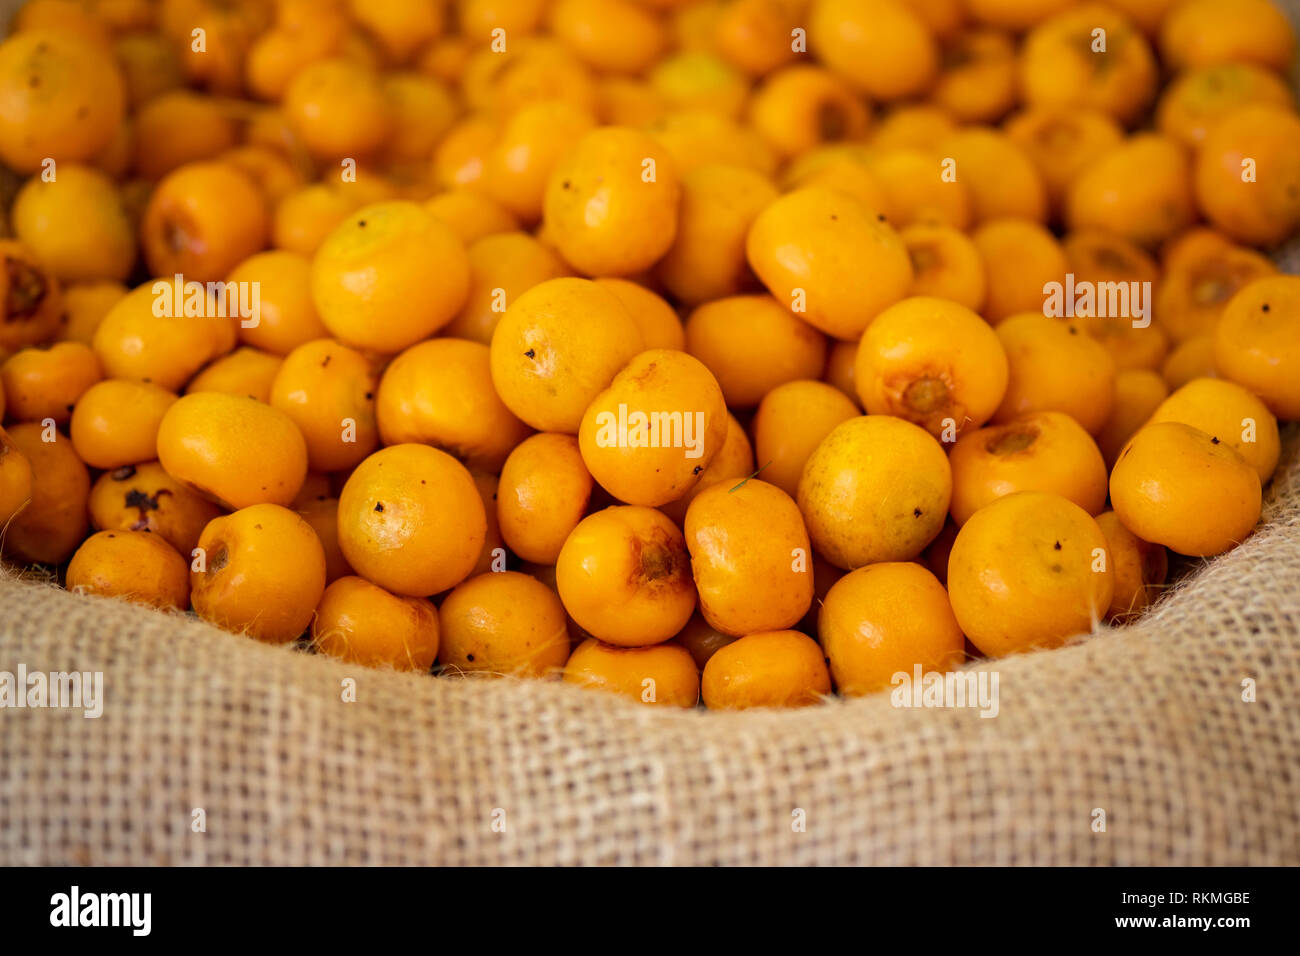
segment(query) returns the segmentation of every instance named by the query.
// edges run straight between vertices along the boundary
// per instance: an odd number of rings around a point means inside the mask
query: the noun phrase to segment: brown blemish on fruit
[[[1002,432],[990,438],[986,444],[986,449],[989,454],[1001,456],[1013,454],[1030,448],[1038,438],[1038,430],[1024,426],[1019,426]]]
[[[212,553],[211,558],[207,565],[206,574],[217,574],[227,566],[229,558],[228,549],[224,542],[219,542],[217,548]]]
[[[911,412],[922,415],[929,415],[946,407],[949,403],[949,391],[945,382],[941,379],[933,377],[925,377],[916,380],[907,386],[903,393],[903,402]]]
[[[819,132],[822,140],[829,142],[839,141],[846,135],[848,128],[847,118],[839,104],[832,102],[825,102],[819,107],[817,119]]]
[[[48,291],[46,280],[37,269],[28,263],[14,257],[6,257],[4,263],[7,282],[7,294],[5,299],[3,317],[5,321],[23,320],[31,317],[37,312]]]

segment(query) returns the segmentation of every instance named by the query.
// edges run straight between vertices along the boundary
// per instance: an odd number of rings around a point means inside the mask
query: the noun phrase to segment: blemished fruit
[[[1295,483],[1290,424],[1300,420],[1300,280],[1274,252],[1300,233],[1300,120],[1290,78],[1296,33],[1272,0],[26,0],[0,46],[0,554],[6,565],[99,597],[185,611],[226,630],[316,651],[320,668],[382,667],[438,677],[505,675],[602,690],[633,703],[716,709],[785,708],[887,691],[895,675],[955,671],[969,658],[1039,650],[1140,619],[1189,564],[1235,549],[1275,514],[1268,496]]]

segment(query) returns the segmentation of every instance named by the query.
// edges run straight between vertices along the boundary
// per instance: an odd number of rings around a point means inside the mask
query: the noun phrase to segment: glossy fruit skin
[[[991,421],[1001,424],[1035,411],[1061,411],[1070,415],[1091,434],[1101,429],[1113,406],[1116,370],[1114,361],[1102,346],[1086,334],[1075,322],[1050,317],[1037,313],[1022,313],[1001,323],[996,330],[1008,357],[1009,375],[1007,389]]]
[[[486,194],[527,226],[535,224],[542,218],[544,198],[552,172],[567,150],[595,126],[595,121],[589,112],[572,104],[559,101],[544,101],[521,107],[507,119],[498,138],[485,157],[481,187]]]
[[[477,563],[486,535],[486,512],[469,470],[445,452],[424,445],[398,444],[375,452],[354,469],[344,485],[339,500],[339,540],[344,556],[359,575],[395,594],[426,597],[447,590],[465,579]]]
[[[425,598],[395,596],[360,577],[344,575],[331,583],[324,590],[311,624],[312,645],[319,652],[351,663],[426,673],[433,665],[439,645],[439,622],[437,609]]]
[[[40,421],[51,419],[62,425],[67,424],[78,401],[87,390],[103,378],[100,363],[90,347],[81,343],[61,342],[44,349],[25,349],[12,355],[0,365],[0,386],[4,390],[8,416],[15,420]]]
[[[256,325],[240,323],[238,337],[241,342],[275,355],[286,356],[296,348],[313,340],[327,337],[329,333],[319,316],[311,298],[310,285],[311,263],[305,255],[283,250],[271,250],[256,254],[238,264],[225,279],[232,283],[257,283],[259,290],[259,313]]]
[[[1109,620],[1121,624],[1136,619],[1159,598],[1168,571],[1168,556],[1165,548],[1161,545],[1143,541],[1125,527],[1115,512],[1108,510],[1095,518],[1106,538],[1115,580],[1114,595],[1108,611]]]
[[[482,674],[540,678],[555,675],[568,658],[570,646],[564,609],[555,593],[542,582],[517,571],[482,573],[463,582],[444,599],[438,611],[441,634],[438,659],[447,674]]]
[[[783,158],[798,156],[826,142],[861,140],[866,131],[870,114],[862,102],[843,80],[821,67],[801,64],[785,68],[765,78],[756,91],[749,107],[750,122]]]
[[[718,452],[700,475],[693,487],[682,496],[669,503],[659,506],[659,510],[670,517],[679,527],[684,525],[686,513],[694,499],[705,490],[720,482],[729,482],[729,487],[756,474],[752,442],[735,416],[727,414],[726,436]]]
[[[1156,122],[1161,132],[1194,147],[1204,141],[1211,128],[1220,121],[1246,105],[1271,104],[1290,109],[1295,107],[1294,95],[1282,78],[1266,69],[1249,63],[1233,62],[1188,70],[1175,79],[1162,93],[1157,111]]]
[[[490,349],[490,367],[493,386],[506,406],[521,420],[540,431],[556,431],[576,434],[588,405],[635,355],[644,350],[643,338],[626,307],[612,293],[587,279],[557,278],[535,286],[509,304],[494,333]]]
[[[647,646],[668,640],[685,625],[696,605],[696,592],[691,576],[691,564],[682,533],[667,517],[654,509],[638,506],[615,506],[595,513],[581,520],[562,545],[555,567],[558,592],[567,612],[583,630],[609,644],[625,647]]]
[[[8,428],[9,459],[14,449],[29,462],[32,477],[29,502],[8,522],[2,542],[5,554],[23,563],[59,564],[71,556],[87,533],[87,502],[90,486],[89,472],[74,451],[72,443],[65,434],[54,432],[54,441],[44,442],[45,428],[38,423],[17,423]]]
[[[1243,457],[1259,474],[1261,484],[1267,483],[1276,469],[1280,454],[1280,441],[1277,420],[1262,401],[1245,388],[1230,381],[1211,378],[1197,378],[1180,387],[1157,406],[1147,419],[1147,423],[1178,421],[1217,437]]]
[[[1190,0],[1169,11],[1160,27],[1160,51],[1167,63],[1176,68],[1204,66],[1230,62],[1251,62],[1284,73],[1289,69],[1295,54],[1295,36],[1287,20],[1275,5],[1263,0],[1244,0],[1227,7],[1213,0]]]
[[[30,461],[14,444],[4,429],[0,427],[0,527],[7,525],[11,519],[28,504],[32,497],[34,474]]]
[[[96,480],[89,493],[88,510],[92,526],[99,530],[148,531],[168,542],[182,557],[189,558],[207,524],[223,513],[216,506],[172,477],[156,461],[147,461],[139,464],[119,466],[106,471]]]
[[[1300,421],[1300,278],[1284,275],[1257,280],[1238,292],[1225,309],[1213,339],[1213,364],[1220,374],[1245,387],[1258,396],[1279,419],[1285,421]]]
[[[514,447],[530,434],[530,429],[505,406],[491,384],[489,347],[480,343],[451,338],[438,338],[411,346],[392,360],[379,383],[374,410],[380,437],[386,445],[415,442],[430,444],[447,450],[465,462],[468,467],[498,472]]]
[[[971,236],[984,265],[986,297],[982,315],[995,325],[1013,314],[1041,310],[1044,302],[1044,286],[1050,282],[1063,282],[1068,266],[1064,250],[1052,234],[1040,224],[1022,219],[1004,218],[985,222]]]
[[[83,37],[57,29],[32,29],[13,35],[0,44],[0,160],[19,173],[35,173],[47,157],[60,161],[80,161],[92,158],[111,141],[121,123],[125,106],[125,85],[110,52]]]
[[[0,238],[0,351],[17,349],[38,344],[54,337],[59,327],[62,305],[59,283],[50,270],[39,261],[28,247],[17,241]]]
[[[1029,33],[1021,54],[1019,76],[1027,103],[1038,105],[1093,108],[1104,111],[1126,125],[1134,125],[1154,97],[1158,78],[1158,68],[1146,38],[1124,16],[1098,4],[1087,3],[1049,19]],[[1105,51],[1096,49],[1094,29],[1105,30]]]
[[[700,681],[699,672],[689,652],[675,642],[667,642],[645,647],[616,647],[588,638],[575,648],[564,667],[563,681],[575,685],[615,693],[637,702],[652,705],[687,708],[695,707],[699,698]]]
[[[73,555],[66,572],[66,586],[68,590],[114,597],[162,609],[185,610],[189,603],[189,570],[187,562],[162,538],[144,531],[99,531],[90,536]]]
[[[135,262],[135,237],[128,217],[112,181],[99,171],[73,163],[62,163],[53,182],[46,182],[39,176],[32,177],[15,197],[10,214],[14,232],[61,281],[125,280]]]
[[[546,188],[543,214],[548,235],[552,236],[562,257],[579,271],[589,276],[628,276],[649,268],[669,249],[676,234],[681,187],[679,173],[670,155],[656,140],[639,131],[618,127],[603,127],[587,134],[556,164]]]
[[[66,317],[63,328],[59,335],[60,341],[75,341],[90,345],[97,325],[107,313],[127,292],[126,286],[116,282],[93,282],[79,284],[69,287],[63,294],[64,313]]]
[[[713,485],[698,495],[687,510],[684,529],[701,610],[708,623],[721,632],[736,635],[789,628],[803,618],[813,599],[811,547],[804,521],[794,500],[779,488],[758,479],[750,479],[730,488],[726,482]]]
[[[1300,226],[1300,119],[1289,109],[1269,104],[1243,106],[1212,127],[1197,151],[1193,170],[1195,197],[1210,222],[1236,241],[1259,246],[1273,246],[1283,241]],[[1246,162],[1257,167],[1257,180],[1247,179]]]
[[[941,530],[952,496],[952,470],[939,442],[918,426],[892,416],[872,415],[850,419],[832,430],[809,458],[798,486],[797,500],[814,547],[834,565],[849,570],[874,562],[909,560],[917,556]]]
[[[755,455],[763,464],[762,479],[778,487],[788,495],[795,497],[806,460],[835,426],[861,414],[858,406],[835,386],[819,381],[799,380],[778,386],[767,393],[760,404],[752,422]]]
[[[525,439],[507,457],[501,471],[495,509],[502,537],[512,552],[524,560],[541,564],[555,564],[566,540],[584,516],[595,484],[582,459],[577,440],[573,436],[556,433],[540,433]]]
[[[294,641],[307,629],[325,588],[325,560],[322,547],[313,530],[299,515],[277,504],[262,503],[211,520],[200,537],[198,547],[202,550],[203,562],[190,562],[191,604],[199,617],[226,630],[241,632],[267,643],[282,644]]]
[[[900,235],[907,249],[914,273],[911,295],[939,298],[955,302],[979,313],[987,297],[987,280],[984,264],[978,249],[969,237],[956,228],[938,223],[915,223],[900,230]]]
[[[468,189],[450,189],[427,201],[424,205],[426,210],[449,227],[467,245],[485,236],[514,231],[520,229],[520,224],[510,213],[488,198]]]
[[[955,159],[958,182],[965,181],[969,189],[975,223],[985,223],[996,219],[1015,218],[1045,223],[1048,213],[1047,186],[1029,154],[1005,133],[990,128],[969,127],[953,132],[936,146],[940,156]]]
[[[1111,472],[1110,489],[1113,508],[1126,527],[1143,540],[1164,545],[1177,553],[1206,558],[1229,550],[1248,536],[1260,518],[1262,500],[1259,473],[1224,440],[1181,422],[1166,421],[1147,425],[1132,437]]]
[[[171,391],[178,391],[204,365],[230,351],[235,345],[237,319],[220,314],[216,300],[205,294],[197,304],[201,315],[167,314],[164,307],[174,298],[175,280],[159,280],[138,286],[117,302],[101,320],[93,335],[91,344],[108,378],[150,382]]]
[[[809,13],[808,32],[810,47],[828,67],[874,99],[890,100],[906,98],[922,91],[931,81],[938,69],[939,54],[933,35],[908,4],[892,0],[815,0]]]
[[[620,501],[638,505],[657,506],[676,500],[695,486],[725,441],[727,425],[726,401],[716,379],[703,363],[684,352],[657,349],[642,352],[614,377],[609,387],[594,398],[583,415],[578,434],[582,458],[593,478]]]
[[[1105,537],[1093,518],[1076,505],[1059,496],[1041,492],[1020,492],[1003,497],[977,512],[958,534],[949,559],[948,589],[955,618],[969,640],[986,656],[998,657],[1035,648],[1058,647],[1075,634],[1087,633],[1109,608],[1114,592],[1114,580]]]
[[[869,414],[890,415],[910,421],[938,437],[946,433],[954,438],[967,429],[980,427],[999,408],[1008,383],[1008,366],[1005,352],[997,334],[979,315],[956,303],[936,298],[909,297],[880,313],[864,333],[857,354],[855,381],[860,399]]]
[[[299,72],[287,89],[284,102],[285,113],[298,136],[313,156],[322,161],[337,161],[343,157],[366,157],[377,152],[392,132],[392,112],[376,74],[362,65],[334,56],[309,65]]]
[[[625,307],[640,332],[646,349],[667,349],[679,351],[685,350],[685,332],[682,322],[674,308],[660,295],[640,283],[628,279],[604,277],[593,280],[596,285],[612,293]]]
[[[158,185],[149,200],[140,229],[144,258],[152,274],[166,278],[180,273],[186,279],[205,283],[224,279],[235,266],[263,248],[269,235],[270,219],[265,200],[254,184],[243,174],[227,163],[199,162],[183,165],[167,175]]]
[[[958,625],[944,587],[932,573],[914,562],[886,562],[862,567],[841,577],[823,598],[818,618],[818,634],[839,694],[846,696],[860,696],[888,688],[899,671],[911,678],[918,664],[924,673],[950,671],[964,662],[964,635]]]
[[[831,680],[822,652],[816,641],[798,631],[778,630],[750,633],[717,650],[710,658],[703,671],[701,682],[702,699],[706,707],[717,710],[742,710],[755,707],[786,708],[815,705],[831,693]]]
[[[990,426],[966,434],[954,445],[949,459],[953,472],[952,519],[961,526],[982,507],[1005,495],[1021,491],[1049,492],[1062,496],[1092,514],[1100,513],[1106,501],[1108,474],[1106,465],[1094,440],[1072,417],[1060,412],[1048,411],[1028,414],[1004,424]]]
[[[1161,317],[1160,325],[1176,343],[1182,343],[1194,337],[1213,333],[1227,304],[1236,292],[1256,279],[1278,274],[1277,266],[1271,259],[1252,249],[1237,245],[1218,232],[1205,228],[1195,228],[1183,234],[1164,256],[1164,271],[1156,288],[1155,313]]]
[[[1070,186],[1090,161],[1123,141],[1124,132],[1118,121],[1100,111],[1068,107],[1030,106],[1009,117],[1004,126],[1007,135],[1031,161],[1041,176],[1052,208],[1058,211]]]
[[[139,175],[152,182],[189,163],[215,159],[220,154],[236,146],[238,139],[238,124],[216,100],[188,89],[179,89],[164,93],[145,104],[134,114],[131,121],[134,132],[134,147],[132,151],[132,166]]]
[[[549,246],[529,234],[518,231],[507,231],[479,237],[467,245],[467,254],[470,266],[470,284],[465,304],[443,331],[443,335],[489,344],[505,307],[529,289],[543,282],[569,274],[569,268]]]
[[[770,179],[758,171],[739,165],[719,163],[700,165],[682,176],[682,198],[676,235],[673,244],[656,266],[656,274],[676,297],[689,306],[747,291],[758,285],[746,262],[745,249],[746,236],[755,217],[780,194]]]
[[[823,334],[768,295],[750,295],[716,299],[697,307],[688,317],[685,327],[686,350],[706,364],[717,378],[729,408],[753,407],[773,388],[787,381],[817,377],[826,364],[827,339]]]
[[[159,461],[168,473],[228,509],[240,509],[264,502],[287,506],[297,494],[305,479],[308,461],[306,443],[292,419],[279,410],[251,398],[215,392],[204,392],[183,396],[168,408],[159,425],[157,443]]]
[[[269,404],[272,385],[283,363],[282,357],[246,346],[240,346],[228,354],[217,359],[204,368],[190,380],[185,389],[186,395],[201,392],[217,392],[243,397],[249,397],[265,404]]]
[[[379,442],[375,397],[378,386],[371,360],[361,353],[328,339],[319,339],[297,347],[286,356],[271,382],[268,404],[287,415],[299,429],[306,443],[309,467],[314,470],[328,472],[349,470],[375,450]]]
[[[1112,468],[1128,439],[1145,424],[1156,409],[1170,394],[1169,387],[1158,372],[1141,369],[1137,370],[1121,370],[1116,377],[1116,400],[1111,414],[1096,436],[1097,445],[1102,454],[1108,469]]]
[[[808,187],[789,192],[769,205],[755,219],[746,241],[749,264],[775,298],[799,317],[829,335],[846,340],[858,338],[878,312],[905,296],[912,280],[910,260],[898,234],[874,212],[849,195],[824,187]]]
[[[1197,213],[1193,196],[1191,163],[1184,146],[1157,133],[1139,133],[1102,154],[1081,171],[1070,187],[1066,197],[1065,218],[1070,229],[1091,228],[1106,229],[1144,246],[1152,246],[1175,235],[1193,224]]]
[[[393,354],[431,335],[450,322],[463,305],[469,289],[469,263],[462,242],[448,227],[413,201],[390,201],[369,205],[353,213],[331,232],[317,252],[311,268],[311,291],[319,316],[332,335],[347,346]],[[437,265],[431,274],[430,263]]]
[[[109,470],[152,460],[156,457],[157,431],[164,415],[177,398],[174,393],[151,383],[109,379],[90,386],[79,398],[71,415],[70,436],[78,455],[91,467]]]

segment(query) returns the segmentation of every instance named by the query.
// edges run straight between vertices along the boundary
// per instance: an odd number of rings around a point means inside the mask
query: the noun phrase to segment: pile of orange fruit
[[[968,659],[1044,648],[1135,617],[1160,596],[1172,555],[1217,556],[1251,535],[1280,454],[1279,421],[1300,420],[1300,277],[1281,275],[1268,253],[1300,228],[1300,121],[1286,76],[1296,52],[1293,29],[1269,0],[29,0],[0,44],[0,423],[0,526],[9,567],[49,566],[70,589],[194,614],[224,629],[365,664],[426,672],[558,678],[651,704],[721,708],[796,706],[889,688],[897,673],[950,671]]]

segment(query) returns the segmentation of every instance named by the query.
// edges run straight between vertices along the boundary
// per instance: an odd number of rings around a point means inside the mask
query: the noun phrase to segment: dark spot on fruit
[[[327,354],[321,363],[321,368],[327,367],[332,359],[332,355]]]
[[[1057,540],[1054,544],[1054,550],[1062,550],[1062,544]]]
[[[212,558],[207,567],[207,573],[214,573],[224,569],[228,562],[228,551],[224,545],[220,545],[217,550],[213,553]]]
[[[115,535],[111,533],[110,533],[106,536],[111,539],[116,537],[115,536]]]
[[[367,401],[373,399],[373,392],[367,391],[364,396]]]
[[[834,214],[830,214],[830,219],[833,221],[838,221],[838,216]]]
[[[571,183],[568,179],[562,182],[562,188],[566,190],[571,189]]]
[[[878,221],[883,222],[885,222],[887,217],[883,214],[878,214],[877,217]]]
[[[111,479],[115,481],[121,481],[126,480],[134,476],[136,472],[136,467],[129,465],[114,469],[111,473]]]
[[[1069,328],[1069,334],[1077,336],[1079,333],[1076,327],[1071,325]]]
[[[366,224],[366,220],[359,220],[358,224],[360,228],[365,228]]]
[[[695,466],[692,472],[693,475],[697,475],[703,470],[701,466]]]
[[[1268,303],[1264,303],[1261,307],[1263,312],[1270,312],[1270,307]]]
[[[913,513],[914,517],[921,517],[923,513],[920,508],[914,508]]]
[[[1216,437],[1211,437],[1212,444],[1216,445],[1220,444],[1220,440]]]
[[[474,655],[472,654],[467,654],[467,661],[472,662],[475,660]]]
[[[384,507],[382,503],[377,502],[373,510],[380,513],[384,512]]]
[[[530,349],[524,352],[525,356],[531,359],[535,358],[535,350],[530,348]]]
[[[4,268],[7,280],[8,290],[2,305],[3,311],[0,315],[6,321],[21,320],[29,318],[37,313],[48,292],[48,286],[45,278],[36,267],[19,259],[6,257],[4,261]]]
[[[260,524],[255,524],[254,527],[255,530],[262,530],[262,525]]]
[[[74,406],[71,402],[65,406],[68,412],[72,412],[74,410]]]

